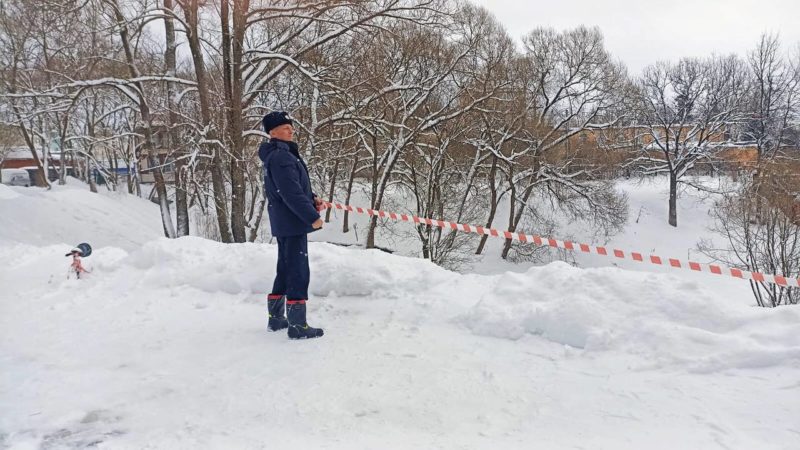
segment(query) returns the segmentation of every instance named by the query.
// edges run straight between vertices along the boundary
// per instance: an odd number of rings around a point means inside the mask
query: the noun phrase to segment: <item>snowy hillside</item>
[[[580,269],[561,263],[487,275],[451,273],[423,260],[317,242],[310,244],[312,276],[309,323],[325,328],[325,338],[293,343],[282,333],[267,333],[264,300],[274,273],[276,247],[269,244],[225,245],[199,238],[162,239],[157,206],[130,196],[96,195],[69,187],[51,192],[0,186],[0,402],[0,448],[198,449],[203,448],[383,448],[792,449],[797,447],[800,429],[793,419],[800,413],[800,309],[788,307],[771,310],[753,308],[746,283],[680,272],[652,273],[606,268]],[[96,252],[84,261],[94,272],[85,280],[66,280],[65,247],[85,240],[94,244]],[[37,219],[22,228],[18,222],[31,214]]]
[[[55,244],[74,245],[88,240],[94,246],[114,246],[132,250],[147,241],[163,235],[157,205],[122,192],[110,192],[103,189],[97,194],[91,194],[85,184],[70,177],[70,184],[60,186],[55,184],[50,191],[34,188],[29,189],[0,185],[0,244],[12,244],[18,242],[34,243],[38,245]]]

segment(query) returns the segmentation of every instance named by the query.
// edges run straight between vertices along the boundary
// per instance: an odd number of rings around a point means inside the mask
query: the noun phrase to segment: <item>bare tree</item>
[[[405,157],[398,172],[401,182],[410,188],[416,200],[416,215],[444,220],[451,218],[458,222],[474,223],[484,218],[487,201],[481,187],[480,179],[487,160],[492,159],[496,166],[497,157],[486,148],[494,144],[486,141],[495,137],[496,130],[485,125],[497,117],[502,117],[502,113],[493,109],[499,104],[504,106],[513,101],[512,85],[509,68],[515,57],[514,45],[500,24],[485,10],[466,6],[455,19],[460,23],[465,35],[475,37],[473,48],[458,71],[457,83],[470,87],[461,93],[463,98],[459,103],[466,104],[476,98],[482,99],[472,109],[434,127],[412,146],[414,151]],[[473,236],[424,224],[417,224],[417,234],[422,246],[422,255],[441,265],[456,268],[467,261],[465,249],[473,243]],[[521,123],[516,118],[506,116],[510,123],[497,126],[502,129]],[[493,210],[497,205],[495,192],[492,188],[493,198],[487,202]],[[500,133],[499,145],[511,137],[510,133]],[[490,214],[490,224],[494,214]]]
[[[348,202],[358,185],[368,191],[370,209],[381,210],[398,198],[411,196],[415,215],[495,226],[502,202],[509,202],[508,230],[515,231],[524,225],[546,232],[553,223],[536,206],[544,204],[570,218],[590,220],[607,236],[626,220],[626,199],[615,191],[609,164],[615,134],[640,144],[630,165],[644,174],[666,173],[670,178],[670,223],[676,225],[677,187],[697,162],[712,162],[716,153],[734,139],[755,145],[763,162],[757,177],[766,188],[754,190],[772,209],[785,192],[772,185],[781,176],[771,163],[788,162],[797,139],[800,58],[785,60],[776,37],[765,36],[745,62],[733,56],[683,60],[651,66],[634,86],[605,49],[600,30],[583,27],[561,32],[539,27],[525,37],[520,52],[490,13],[468,4],[445,0],[335,0],[331,1],[201,0],[10,0],[0,3],[0,80],[4,102],[1,120],[19,130],[43,174],[50,146],[61,148],[61,181],[70,162],[95,191],[93,172],[116,184],[117,168],[129,167],[128,191],[141,194],[140,164],[152,169],[166,236],[188,235],[190,212],[205,235],[230,243],[256,240],[265,212],[261,166],[255,156],[256,143],[267,136],[259,128],[264,112],[287,109],[295,116],[300,143],[311,163],[314,190],[330,198],[340,195]],[[480,255],[487,240],[421,224],[415,231],[425,257],[445,266],[466,261],[465,247],[475,245]],[[507,241],[501,256],[522,259],[536,258]],[[372,217],[366,235],[366,247],[375,247],[379,217]],[[175,165],[174,193],[165,174]],[[190,57],[182,60],[177,48],[186,42]],[[148,31],[153,23],[165,29],[157,38]]]
[[[705,239],[699,245],[700,250],[716,260],[749,271],[778,274],[793,278],[800,277],[800,209],[797,202],[800,184],[797,174],[800,169],[800,142],[795,141],[800,115],[798,104],[800,73],[795,61],[781,55],[779,42],[776,36],[763,35],[756,48],[748,56],[750,91],[743,108],[745,113],[742,129],[743,142],[756,148],[757,158],[752,176],[743,179],[738,190],[726,194],[716,204],[711,213],[714,220],[713,231],[723,239],[722,245]],[[750,280],[751,290],[759,306],[773,307],[800,302],[800,289]]]
[[[761,38],[756,48],[748,54],[747,60],[750,71],[751,90],[745,104],[746,113],[742,136],[745,142],[754,144],[757,150],[759,163],[764,159],[773,159],[779,156],[786,156],[783,152],[789,145],[791,122],[797,115],[798,97],[800,97],[800,77],[788,58],[781,54],[781,45],[777,36],[764,34]]]
[[[0,3],[0,37],[2,68],[3,96],[7,103],[12,116],[8,124],[17,126],[27,146],[38,169],[38,176],[35,182],[37,186],[49,187],[46,161],[43,162],[38,149],[42,149],[41,156],[46,159],[51,137],[49,131],[50,119],[45,117],[52,109],[63,107],[63,103],[56,106],[57,101],[47,97],[32,97],[25,95],[25,91],[37,90],[46,90],[45,77],[50,40],[47,36],[46,28],[53,28],[54,11],[48,10],[39,2],[12,1]]]
[[[177,110],[178,106],[176,102],[179,85],[173,81],[167,81],[167,106],[167,119],[169,138],[170,143],[173,150],[178,150],[173,158],[175,162],[175,179],[176,237],[187,236],[190,232],[188,205],[187,181],[188,169],[186,161],[184,157],[186,152],[180,150],[184,148],[178,128],[180,120]],[[165,29],[165,50],[164,55],[165,75],[173,78],[177,76],[177,43],[175,28],[175,19],[173,15],[173,0],[162,0],[164,25]]]
[[[129,27],[130,19],[125,16],[118,0],[100,0],[108,8],[110,21],[119,36],[124,53],[125,60],[131,81],[131,100],[136,103],[141,119],[144,137],[144,141],[142,145],[144,153],[149,156],[152,166],[156,166],[154,154],[153,120],[149,102],[145,94],[144,82],[139,79],[141,74],[134,51],[131,33]],[[161,170],[157,168],[153,171],[165,235],[171,238],[176,237],[174,226],[172,222],[166,185]]]
[[[518,62],[517,74],[519,94],[524,100],[523,123],[514,137],[515,144],[510,153],[501,157],[507,168],[506,176],[511,197],[508,230],[515,231],[527,210],[529,200],[536,189],[543,189],[552,194],[553,201],[567,213],[581,215],[580,211],[592,211],[590,218],[612,230],[618,228],[626,217],[626,202],[614,193],[613,186],[606,180],[602,180],[589,166],[573,164],[578,154],[565,146],[571,139],[584,131],[614,126],[620,119],[616,107],[622,100],[626,78],[625,69],[613,61],[603,45],[603,37],[599,30],[581,27],[561,33],[545,28],[535,30],[524,38],[525,52]],[[506,259],[512,246],[512,240],[506,240],[502,255]]]
[[[746,186],[741,191],[725,195],[711,212],[714,219],[713,231],[724,239],[722,247],[708,239],[699,243],[699,249],[707,255],[729,266],[756,272],[778,274],[792,278],[800,278],[800,215],[793,195],[776,195],[775,190],[769,198]],[[800,289],[751,280],[750,284],[752,292],[759,306],[770,307],[800,303]],[[784,190],[797,191],[797,186],[787,189],[786,181],[791,184],[794,177],[787,177],[784,172],[784,176],[770,177],[781,185],[779,189]]]
[[[647,68],[639,81],[640,109],[637,119],[640,126],[633,127],[634,132],[643,136],[640,154],[632,163],[645,175],[667,174],[669,178],[669,224],[677,227],[677,207],[678,185],[699,160],[712,163],[716,153],[725,147],[729,140],[728,134],[743,118],[743,103],[748,91],[746,67],[740,59],[735,56],[723,57],[714,57],[704,60],[685,58],[674,64],[663,62]]]
[[[213,183],[217,216],[222,238],[226,242],[244,242],[247,238],[246,228],[254,226],[247,219],[261,216],[252,212],[258,203],[251,200],[249,213],[246,174],[248,170],[245,149],[250,137],[262,136],[257,130],[259,121],[250,119],[252,112],[270,110],[275,106],[265,92],[286,72],[295,71],[315,81],[320,80],[307,66],[305,61],[318,49],[353,32],[380,26],[382,18],[424,20],[425,11],[436,4],[439,0],[384,0],[373,2],[345,0],[319,2],[265,1],[238,1],[224,0],[219,4],[218,19],[201,22],[201,2],[194,0],[175,0],[183,11],[182,22],[187,35],[195,69],[202,114],[201,132],[214,158],[211,173]],[[219,99],[224,108],[213,112],[210,101],[215,94],[212,78],[217,61],[221,70]],[[222,168],[228,169],[230,188],[230,210],[228,204],[227,180]],[[208,27],[219,26],[219,42]],[[216,55],[210,62],[206,54]]]
[[[468,62],[480,39],[477,35],[461,31],[452,43],[442,34],[413,25],[404,24],[389,34],[385,34],[378,50],[389,82],[387,87],[381,86],[369,97],[362,110],[367,114],[356,119],[362,132],[361,141],[372,162],[370,173],[372,178],[371,209],[381,209],[388,187],[394,179],[394,172],[405,153],[437,127],[470,111],[493,95],[492,88],[482,92],[474,91],[472,86],[463,84],[460,79],[460,72]],[[378,217],[372,216],[367,237],[367,248],[375,247],[375,229]]]

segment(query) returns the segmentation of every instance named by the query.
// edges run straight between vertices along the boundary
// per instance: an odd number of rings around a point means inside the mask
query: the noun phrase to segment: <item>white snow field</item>
[[[450,272],[419,259],[318,242],[310,243],[312,277],[309,322],[326,330],[323,339],[290,342],[284,333],[266,332],[265,301],[274,273],[276,246],[269,244],[225,245],[195,237],[164,240],[157,205],[122,194],[92,194],[74,180],[47,193],[37,188],[0,187],[0,449],[257,449],[304,448],[353,449],[417,448],[468,449],[798,449],[800,441],[800,307],[755,308],[746,282],[678,271],[655,273],[610,267],[576,268],[562,262],[488,274]],[[92,243],[95,253],[83,261],[93,272],[87,279],[66,280],[67,249],[83,241]],[[623,235],[644,251],[664,244],[645,241],[668,235],[632,222]],[[644,203],[658,200],[631,196],[632,215]],[[687,236],[684,252],[698,236]]]

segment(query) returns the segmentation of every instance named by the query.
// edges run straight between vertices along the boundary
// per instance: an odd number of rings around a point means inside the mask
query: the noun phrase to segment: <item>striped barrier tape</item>
[[[330,208],[395,220],[423,224],[470,233],[514,240],[525,243],[532,243],[538,246],[545,246],[621,259],[627,259],[643,263],[726,276],[758,282],[774,284],[785,287],[800,287],[800,279],[795,278],[749,271],[712,264],[707,264],[668,258],[636,252],[598,246],[520,233],[499,230],[492,228],[457,223],[365,208],[331,202],[323,202],[323,208]]]

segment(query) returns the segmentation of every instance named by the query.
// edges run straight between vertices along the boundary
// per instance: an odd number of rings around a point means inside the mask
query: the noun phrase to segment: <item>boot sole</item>
[[[299,337],[289,337],[289,340],[298,340],[313,339],[323,337],[321,336],[301,336]]]

